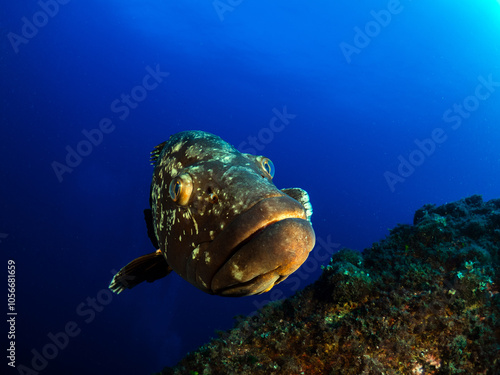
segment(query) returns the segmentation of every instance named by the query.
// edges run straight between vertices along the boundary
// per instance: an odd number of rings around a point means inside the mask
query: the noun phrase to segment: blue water
[[[413,212],[426,203],[442,204],[474,194],[482,194],[485,200],[500,197],[500,1],[493,0],[432,1],[428,0],[340,1],[158,1],[34,0],[4,4],[0,20],[1,180],[0,247],[6,292],[8,259],[15,261],[15,366],[26,366],[15,371],[3,355],[2,373],[40,374],[147,374],[173,364],[221,330],[231,328],[235,315],[252,313],[268,300],[290,295],[315,280],[330,254],[343,246],[361,250],[384,237],[398,223],[412,223]],[[176,275],[112,296],[107,289],[112,273],[139,255],[154,251],[148,238],[142,212],[147,206],[152,169],[148,152],[175,132],[192,129],[211,131],[244,151],[254,149],[272,160],[276,168],[275,183],[280,188],[300,186],[311,194],[318,245],[298,273],[266,295],[234,299],[206,295]],[[4,355],[12,341],[4,338]]]

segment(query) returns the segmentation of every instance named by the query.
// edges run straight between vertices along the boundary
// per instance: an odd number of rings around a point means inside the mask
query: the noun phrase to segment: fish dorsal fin
[[[154,148],[150,153],[150,161],[151,165],[156,166],[156,164],[158,160],[158,158],[162,150],[166,143],[166,141],[158,145],[154,147]]]
[[[156,252],[145,255],[135,259],[129,263],[116,274],[114,276],[109,286],[112,291],[118,294],[126,289],[130,289],[145,281],[152,282],[168,275],[173,269],[169,266],[160,250],[157,250]]]
[[[281,191],[297,201],[302,204],[306,211],[307,220],[311,221],[310,220],[311,217],[313,212],[312,205],[311,205],[308,193],[304,190],[300,188],[288,188],[286,189],[282,189]]]
[[[152,243],[155,249],[158,249],[159,247],[154,229],[154,225],[153,221],[152,210],[150,209],[145,209],[144,212],[144,217],[146,222],[147,228],[147,232],[148,236]]]

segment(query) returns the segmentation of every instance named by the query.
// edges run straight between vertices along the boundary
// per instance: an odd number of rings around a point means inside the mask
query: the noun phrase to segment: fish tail
[[[152,282],[168,275],[173,269],[169,266],[160,250],[157,250],[156,252],[145,255],[135,259],[128,264],[115,274],[109,286],[112,291],[118,294],[126,289],[130,289],[145,281]]]

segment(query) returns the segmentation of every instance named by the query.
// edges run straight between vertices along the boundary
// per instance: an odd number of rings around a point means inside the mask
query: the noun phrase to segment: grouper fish
[[[203,131],[185,131],[173,135],[166,141],[155,147],[151,154],[151,161],[154,166],[150,197],[150,209],[144,210],[149,236],[156,251],[139,257],[121,269],[112,279],[109,288],[117,294],[144,281],[152,282],[169,274],[172,270],[192,284],[207,293],[225,296],[245,296],[263,293],[284,280],[304,263],[315,244],[315,234],[310,221],[312,210],[308,194],[300,188],[278,189],[272,182],[275,170],[273,163],[268,158],[240,152],[217,136]]]

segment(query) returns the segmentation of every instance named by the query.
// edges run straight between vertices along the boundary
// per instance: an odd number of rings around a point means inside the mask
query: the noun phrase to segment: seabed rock
[[[239,320],[231,330],[220,333],[220,337],[190,353],[174,367],[163,369],[161,375],[258,374],[343,374],[500,374],[500,198],[484,203],[481,196],[474,196],[440,206],[426,205],[416,212],[413,225],[399,225],[391,231],[389,236],[361,253],[344,248],[334,255],[317,281],[288,299],[270,303],[253,316]]]

